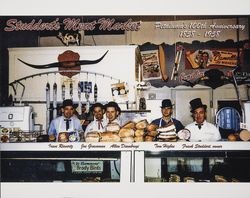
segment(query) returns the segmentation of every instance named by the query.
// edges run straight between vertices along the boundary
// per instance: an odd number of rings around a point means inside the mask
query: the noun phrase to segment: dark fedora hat
[[[63,101],[62,108],[65,108],[67,106],[73,106],[71,107],[75,108],[79,105],[74,104],[72,100],[70,99],[66,99]]]
[[[165,100],[162,100],[162,103],[161,108],[169,107],[172,108],[173,106],[171,100],[167,99],[163,99]]]
[[[191,106],[191,111],[189,111],[193,113],[197,108],[203,107],[206,111],[207,108],[207,105],[202,104],[201,98],[196,98],[194,99],[189,102]]]

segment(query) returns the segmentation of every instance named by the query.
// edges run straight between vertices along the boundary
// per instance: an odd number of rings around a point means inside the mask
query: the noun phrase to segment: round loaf
[[[143,120],[139,121],[136,125],[136,129],[145,129],[146,128],[148,124],[147,120]]]
[[[7,135],[3,135],[1,138],[1,141],[4,142],[8,142],[9,138]]]
[[[147,142],[152,142],[153,141],[153,137],[151,136],[145,136],[144,141]]]
[[[156,131],[157,127],[155,124],[151,123],[152,124],[147,125],[146,129],[148,130],[146,131]]]
[[[127,137],[121,138],[121,141],[124,142],[130,143],[134,142],[134,138],[130,136],[131,137]]]
[[[150,131],[146,134],[149,136],[150,136],[154,137],[157,136],[158,132],[156,131]]]
[[[242,130],[239,135],[240,139],[244,141],[249,141],[250,139],[250,131],[246,130]]]
[[[86,137],[85,140],[85,142],[99,142],[99,136],[98,138],[96,137]]]
[[[133,129],[129,128],[123,128],[119,130],[119,136],[122,138],[133,136],[134,136],[134,132],[135,133]]]
[[[108,124],[106,128],[107,131],[114,132],[118,132],[120,130],[120,126],[119,125],[115,123],[110,123],[112,124]]]
[[[127,128],[134,129],[135,127],[135,123],[131,121],[130,121],[126,123],[121,127],[123,128]]]
[[[215,181],[218,182],[227,182],[226,178],[223,176],[219,175],[215,175]]]
[[[228,141],[237,141],[237,139],[236,135],[232,134],[231,134],[229,135],[228,136]]]
[[[50,141],[52,142],[56,140],[56,137],[53,135],[49,135],[49,141]]]
[[[121,140],[119,135],[115,132],[112,132],[109,131],[101,133],[100,142],[120,142]]]
[[[90,132],[86,134],[85,141],[88,142],[99,142],[100,138],[100,134],[97,132]]]
[[[100,133],[98,132],[90,132],[86,134],[86,137],[94,137],[99,138],[100,137]]]
[[[145,135],[144,134],[144,130],[142,129],[137,129],[135,132],[135,136],[138,137]]]
[[[66,132],[61,132],[60,134],[59,132],[58,141],[59,142],[68,142],[69,138],[68,140],[68,133]]]
[[[134,141],[137,142],[143,142],[144,141],[144,137],[142,136],[136,136],[135,138],[134,136]]]

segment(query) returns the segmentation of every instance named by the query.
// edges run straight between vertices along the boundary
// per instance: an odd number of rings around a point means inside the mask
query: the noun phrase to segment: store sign
[[[232,51],[228,50],[196,50],[195,52],[187,51],[186,53],[186,57],[192,67],[192,69],[196,69],[198,68],[203,69],[211,67],[209,66],[214,66],[219,67],[217,66],[228,67],[234,67],[237,65],[237,61],[238,55],[236,50]]]
[[[72,173],[90,173],[103,172],[103,161],[71,161],[71,167]]]

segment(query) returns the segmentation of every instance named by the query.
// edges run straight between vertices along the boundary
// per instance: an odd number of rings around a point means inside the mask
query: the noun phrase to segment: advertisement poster
[[[125,1],[118,5],[117,1],[110,0],[103,2],[57,2],[41,2],[37,5],[17,2],[13,6],[7,1],[0,12],[0,112],[1,162],[1,198],[22,197],[85,198],[142,196],[146,198],[154,196],[197,197],[231,197],[248,198],[250,193],[250,36],[250,9],[247,1],[238,6],[236,2],[227,7],[228,1],[219,2],[211,1],[206,9],[201,6],[202,2],[194,0],[188,3],[180,1],[171,3],[161,0],[153,2],[140,2]],[[62,142],[60,136],[52,140],[48,134],[51,121],[63,113],[65,98],[73,101],[72,107],[77,109],[74,116],[79,117],[84,131],[79,135],[72,126],[73,120],[66,120],[66,128],[59,133],[66,135]],[[91,107],[97,102],[105,105],[118,103],[117,123],[106,123],[104,132],[102,121],[110,118],[104,110],[104,116],[95,132],[89,136],[83,133],[90,122],[98,122],[94,119],[95,113]],[[190,124],[197,120],[194,98],[203,100],[197,108],[204,108],[204,123],[194,122],[200,130],[208,122],[216,126],[203,136],[211,137],[216,127],[220,136],[217,140],[192,140]],[[163,123],[164,108],[170,108],[172,117],[164,127]],[[176,123],[178,119],[183,126],[179,131]],[[218,12],[214,9],[225,9]],[[101,134],[107,132],[107,137]]]

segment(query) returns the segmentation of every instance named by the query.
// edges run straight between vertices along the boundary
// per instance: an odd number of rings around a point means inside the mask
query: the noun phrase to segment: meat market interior
[[[0,64],[1,68],[0,99],[1,174],[1,182],[69,182],[73,183],[92,182],[141,183],[164,182],[200,182],[204,183],[215,182],[250,182],[250,41],[250,16],[186,16],[1,16],[0,32],[1,52]]]

